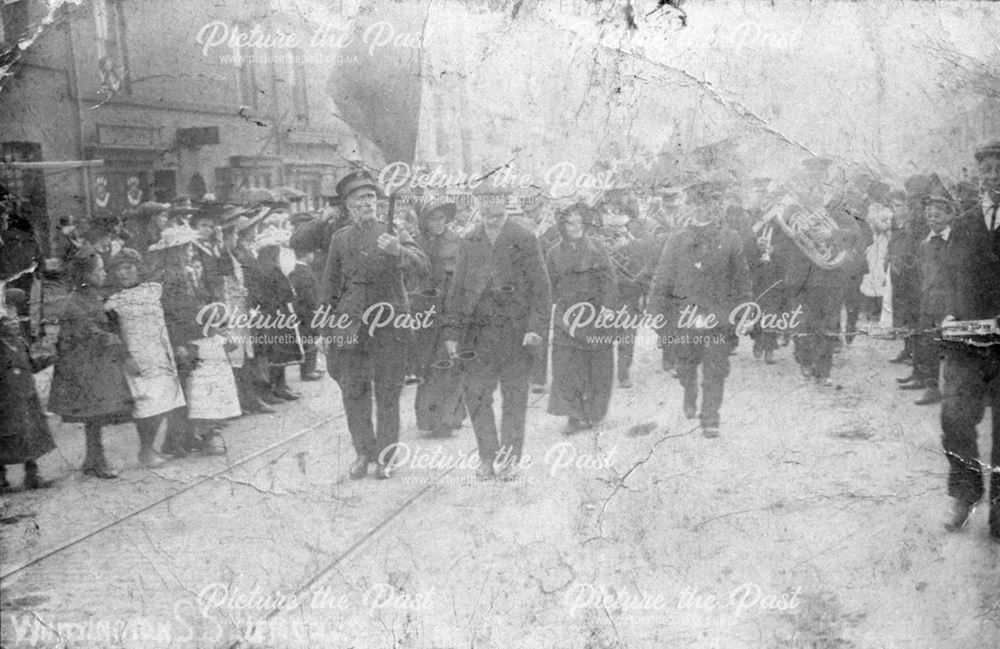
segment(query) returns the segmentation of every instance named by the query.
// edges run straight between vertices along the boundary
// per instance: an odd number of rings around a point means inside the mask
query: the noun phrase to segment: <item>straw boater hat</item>
[[[200,237],[199,233],[191,227],[183,225],[165,228],[161,233],[160,240],[150,246],[148,250],[163,250],[174,247],[181,246],[198,241]]]
[[[141,267],[142,261],[142,255],[137,251],[130,248],[123,248],[108,261],[108,271],[120,265],[128,263],[134,264],[137,267]]]
[[[261,248],[271,246],[288,246],[291,235],[291,231],[285,228],[270,225],[257,235],[256,240],[257,245]]]

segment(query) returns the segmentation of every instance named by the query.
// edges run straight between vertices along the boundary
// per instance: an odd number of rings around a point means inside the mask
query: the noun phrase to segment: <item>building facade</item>
[[[243,188],[294,188],[306,196],[295,207],[306,211],[321,205],[321,189],[353,165],[379,166],[383,162],[376,146],[341,121],[327,79],[344,54],[334,46],[316,46],[317,24],[330,31],[350,29],[351,20],[338,10],[306,18],[273,0],[204,2],[189,0],[165,3],[148,0],[82,0],[77,4],[65,3],[50,13],[47,0],[17,0],[3,3],[5,52],[37,28],[40,33],[20,55],[0,94],[0,181],[27,200],[49,231],[62,215],[85,217],[102,210],[121,212],[146,200],[168,201],[184,195],[201,200],[207,193],[222,201],[236,199]]]

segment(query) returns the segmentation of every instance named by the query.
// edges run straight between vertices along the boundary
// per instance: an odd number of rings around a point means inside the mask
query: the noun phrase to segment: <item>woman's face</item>
[[[574,212],[565,218],[563,222],[563,229],[567,240],[573,242],[578,241],[582,238],[584,231],[582,216],[578,213]]]

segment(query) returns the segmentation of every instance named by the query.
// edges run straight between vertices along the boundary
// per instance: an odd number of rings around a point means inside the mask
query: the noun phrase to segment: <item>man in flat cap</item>
[[[399,431],[399,399],[405,376],[407,340],[412,331],[396,326],[395,319],[387,323],[382,322],[383,314],[410,312],[403,279],[428,270],[428,258],[408,234],[379,219],[378,200],[381,192],[373,177],[364,170],[346,175],[337,185],[338,195],[351,222],[332,236],[322,279],[320,309],[329,304],[332,316],[347,316],[349,327],[324,327],[330,338],[328,368],[339,385],[357,458],[350,468],[350,478],[357,479],[365,477],[370,463],[377,463],[376,478],[389,478]],[[381,303],[386,306],[369,314],[368,323],[362,320],[369,308]],[[377,408],[377,424],[372,423],[372,397]]]
[[[941,417],[943,447],[950,466],[947,492],[954,500],[951,514],[945,525],[949,531],[957,531],[966,525],[976,505],[985,496],[984,482],[989,475],[989,534],[994,541],[1000,541],[1000,439],[1000,346],[979,347],[950,342],[945,352],[943,376],[943,399]],[[990,319],[1000,317],[1000,217],[1000,139],[994,139],[981,146],[975,153],[980,179],[980,203],[954,221],[950,236],[952,240],[944,264],[948,289],[945,321]],[[992,456],[989,465],[981,462],[978,455],[977,428],[987,406],[992,408]]]
[[[444,336],[446,350],[453,359],[463,359],[464,395],[477,440],[480,463],[477,474],[480,479],[491,479],[498,467],[503,478],[513,477],[520,461],[524,440],[526,412],[532,367],[538,354],[544,353],[543,341],[548,329],[551,301],[550,283],[540,245],[532,232],[509,217],[507,209],[509,190],[484,185],[474,195],[474,205],[482,218],[462,241],[453,281],[445,304],[446,328]],[[502,397],[502,408],[499,435],[493,405],[494,394],[499,384]]]

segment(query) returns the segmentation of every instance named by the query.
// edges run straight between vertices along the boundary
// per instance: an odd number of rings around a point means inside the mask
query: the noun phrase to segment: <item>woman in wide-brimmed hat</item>
[[[211,300],[194,267],[192,246],[199,234],[188,226],[176,226],[163,231],[160,241],[151,246],[151,250],[163,251],[165,257],[161,276],[163,287],[162,303],[167,327],[177,358],[188,407],[187,415],[189,424],[183,437],[170,436],[164,442],[161,452],[179,457],[193,451],[209,455],[223,454],[225,450],[218,435],[219,421],[239,416],[241,412],[234,378],[229,365],[222,335],[213,328],[204,327],[205,315],[201,311],[210,304]]]

